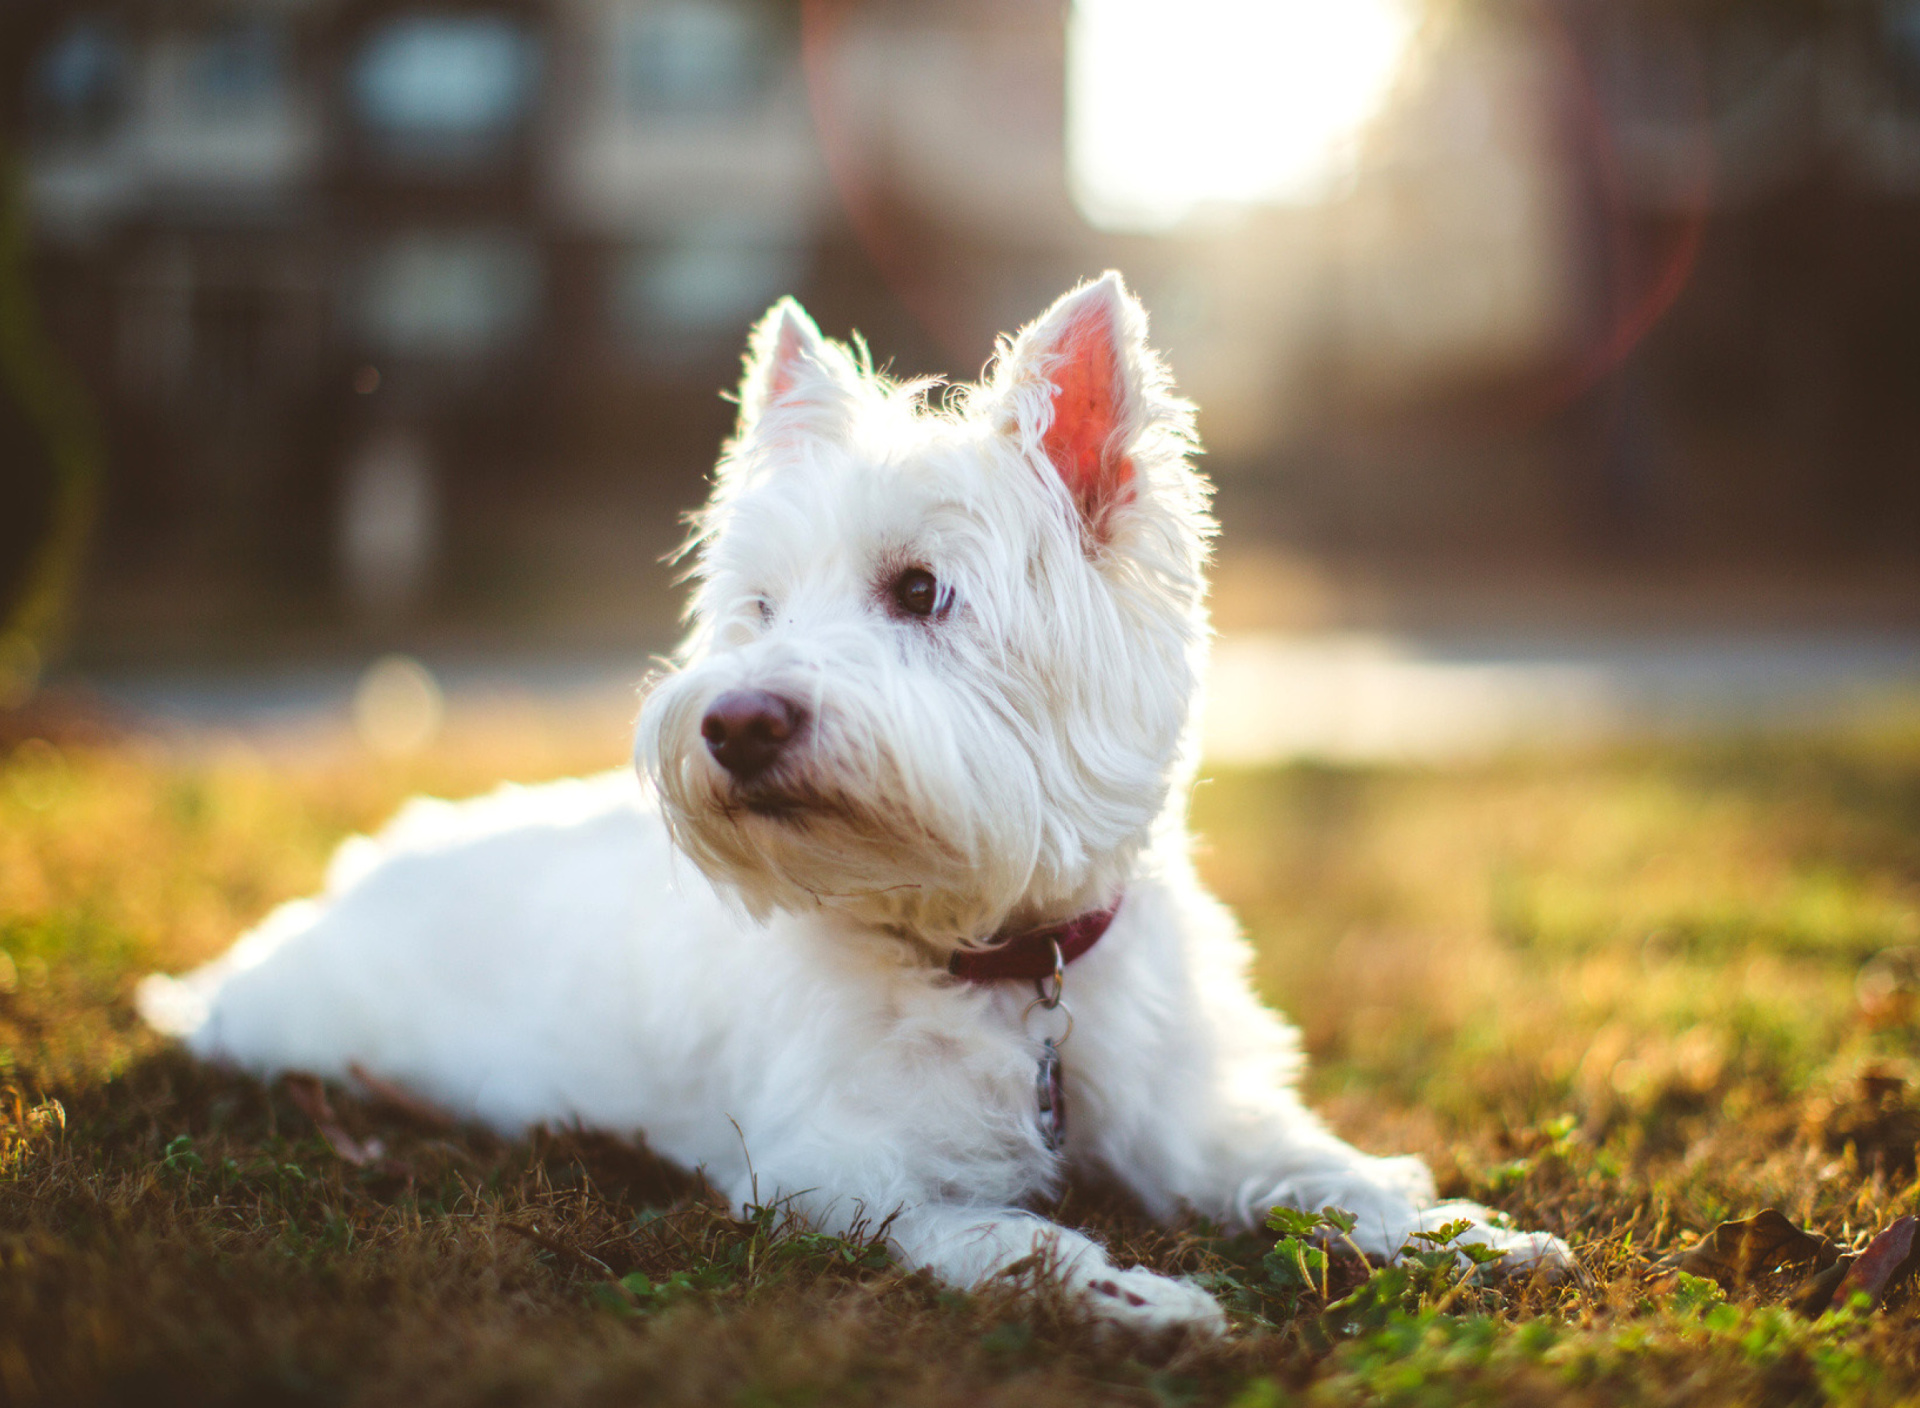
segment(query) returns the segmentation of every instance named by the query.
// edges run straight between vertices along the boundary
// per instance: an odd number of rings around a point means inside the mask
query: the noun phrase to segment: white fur
[[[1097,1242],[1030,1211],[1074,1167],[1114,1177],[1163,1219],[1192,1209],[1235,1228],[1256,1224],[1274,1203],[1353,1210],[1363,1249],[1392,1256],[1413,1231],[1463,1214],[1516,1264],[1568,1259],[1555,1238],[1511,1232],[1474,1205],[1432,1206],[1432,1180],[1417,1160],[1371,1158],[1337,1139],[1298,1101],[1295,1033],[1251,994],[1242,937],[1193,872],[1185,823],[1204,649],[1205,486],[1189,465],[1193,419],[1144,341],[1145,316],[1112,274],[1067,296],[1001,352],[990,379],[930,410],[926,384],[890,385],[783,301],[755,333],[740,419],[696,534],[694,625],[679,668],[652,682],[639,719],[633,774],[504,790],[469,803],[412,802],[380,836],[343,845],[322,896],[283,906],[222,958],[184,979],[149,979],[141,1010],[200,1054],[258,1071],[369,1072],[504,1131],[568,1122],[643,1136],[658,1153],[703,1170],[735,1204],[785,1198],[824,1229],[885,1221],[898,1257],[968,1287],[1041,1250],[1099,1315],[1131,1325],[1220,1327],[1221,1311],[1193,1284],[1113,1265]],[[1034,1075],[1044,1020],[1023,984],[966,985],[943,972],[951,950],[1113,902],[1112,929],[1067,975],[1069,1144],[1053,1156],[1035,1124]],[[1132,484],[1091,518],[1047,458],[1054,376],[1086,328],[1104,329],[1118,356],[1119,412],[1108,447],[1131,460]],[[811,717],[772,777],[797,812],[755,813],[701,741],[702,713],[730,688],[768,689],[801,703]],[[908,565],[933,571],[946,595],[937,619],[907,619],[887,606],[887,582]]]

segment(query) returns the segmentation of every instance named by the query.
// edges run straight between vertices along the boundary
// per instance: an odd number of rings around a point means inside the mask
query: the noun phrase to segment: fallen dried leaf
[[[1839,1258],[1839,1249],[1828,1239],[1797,1226],[1776,1209],[1768,1208],[1743,1220],[1722,1222],[1692,1247],[1671,1254],[1656,1264],[1657,1270],[1707,1277],[1727,1287],[1743,1284],[1760,1275],[1809,1263],[1823,1269]]]
[[[1898,1219],[1876,1235],[1866,1249],[1854,1261],[1834,1292],[1832,1302],[1844,1307],[1854,1294],[1864,1291],[1876,1305],[1888,1289],[1903,1273],[1910,1275],[1913,1269],[1911,1263],[1917,1223],[1915,1216],[1907,1215]]]
[[[1837,1288],[1858,1257],[1852,1254],[1843,1254],[1831,1265],[1804,1281],[1790,1292],[1787,1298],[1788,1307],[1807,1318],[1814,1318],[1825,1312],[1832,1303]]]
[[[349,1064],[348,1071],[354,1082],[361,1086],[369,1097],[402,1113],[424,1126],[441,1132],[457,1128],[458,1122],[454,1116],[398,1085],[374,1075],[356,1062]]]
[[[285,1087],[290,1098],[313,1122],[317,1130],[335,1154],[345,1162],[357,1168],[366,1168],[380,1163],[385,1158],[385,1146],[379,1139],[357,1140],[342,1127],[319,1078],[296,1072],[285,1077]]]

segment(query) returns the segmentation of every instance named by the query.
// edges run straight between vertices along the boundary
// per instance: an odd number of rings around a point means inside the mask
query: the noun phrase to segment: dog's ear
[[[761,430],[829,432],[847,410],[849,390],[859,381],[859,371],[844,349],[824,336],[797,301],[784,296],[762,317],[750,335],[739,399],[740,413],[737,435],[743,440]]]
[[[1156,364],[1145,343],[1145,315],[1117,273],[1112,272],[1063,296],[1004,351],[996,378],[1005,399],[1007,427],[1031,451],[1043,456],[1065,484],[1093,537],[1104,540],[1111,513],[1132,500],[1136,491],[1135,444],[1146,419],[1142,400]]]

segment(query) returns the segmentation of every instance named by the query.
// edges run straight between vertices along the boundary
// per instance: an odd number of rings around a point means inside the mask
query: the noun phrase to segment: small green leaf
[[[605,1282],[597,1282],[589,1288],[588,1298],[593,1308],[626,1318],[631,1318],[644,1313],[629,1298],[623,1295],[617,1285]]]
[[[1725,1293],[1716,1281],[1682,1271],[1677,1273],[1676,1284],[1672,1293],[1672,1300],[1676,1308],[1683,1311],[1698,1312],[1723,1303]]]
[[[640,1272],[635,1272],[619,1279],[619,1285],[636,1297],[644,1299],[655,1295],[658,1291],[649,1277]]]
[[[1532,1172],[1533,1162],[1530,1158],[1519,1158],[1494,1167],[1487,1176],[1487,1184],[1496,1193],[1507,1191],[1522,1182]]]
[[[1322,1215],[1284,1206],[1275,1206],[1270,1211],[1265,1224],[1268,1228],[1289,1237],[1306,1237],[1322,1227]]]
[[[206,1169],[205,1162],[194,1149],[191,1136],[183,1134],[172,1139],[165,1148],[162,1162],[164,1167],[179,1172],[204,1173]]]
[[[1469,1219],[1461,1218],[1450,1221],[1435,1229],[1416,1231],[1412,1234],[1415,1238],[1425,1241],[1436,1247],[1443,1247],[1469,1230],[1473,1224]]]
[[[1248,1382],[1228,1404],[1228,1408],[1280,1408],[1285,1401],[1285,1395],[1277,1382],[1270,1378],[1262,1377]]]
[[[1481,1243],[1462,1243],[1455,1249],[1477,1267],[1497,1262],[1504,1258],[1506,1253]]]

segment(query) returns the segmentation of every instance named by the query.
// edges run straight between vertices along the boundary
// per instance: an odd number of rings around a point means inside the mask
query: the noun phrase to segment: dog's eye
[[[892,585],[891,592],[894,604],[905,614],[923,618],[932,616],[941,604],[942,593],[934,576],[924,568],[910,568],[900,573]]]
[[[770,623],[774,616],[774,608],[772,602],[766,597],[762,596],[754,598],[754,604],[761,623]]]

